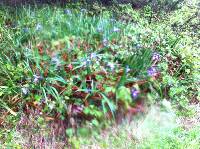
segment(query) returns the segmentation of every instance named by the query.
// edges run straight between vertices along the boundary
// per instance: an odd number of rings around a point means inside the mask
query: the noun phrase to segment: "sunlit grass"
[[[126,121],[120,126],[113,127],[104,132],[99,136],[95,136],[89,139],[84,137],[78,138],[79,142],[77,141],[77,137],[73,139],[75,145],[80,145],[80,148],[102,148],[100,149],[108,148],[133,149],[138,148],[138,149],[142,148],[147,149],[145,148],[154,149],[154,148],[161,149],[171,149],[169,148],[178,149],[197,149],[200,144],[199,140],[200,136],[199,129],[200,131],[200,125],[198,124],[194,127],[188,130],[183,129],[184,126],[181,124],[177,124],[176,119],[178,118],[172,110],[168,111],[161,109],[158,107],[152,107],[147,114],[143,116],[139,116],[138,118],[134,118],[130,124]]]

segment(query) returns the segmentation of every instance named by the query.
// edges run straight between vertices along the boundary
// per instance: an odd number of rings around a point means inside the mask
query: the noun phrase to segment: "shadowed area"
[[[18,6],[28,4],[59,4],[63,5],[68,2],[65,0],[1,0],[0,4],[5,5],[14,6]]]
[[[164,1],[160,0],[84,0],[84,2],[81,0],[1,0],[0,3],[2,5],[14,6],[14,7],[18,6],[27,5],[35,5],[35,4],[39,5],[44,4],[53,5],[64,6],[68,3],[76,3],[78,2],[86,4],[92,4],[97,3],[101,4],[105,6],[109,6],[121,4],[131,4],[132,8],[136,9],[141,8],[148,5],[151,6],[152,10],[156,11],[156,12],[161,10],[159,9],[162,9],[169,12],[175,10],[179,4],[180,4],[184,1],[182,0],[177,0],[173,1],[167,0]]]

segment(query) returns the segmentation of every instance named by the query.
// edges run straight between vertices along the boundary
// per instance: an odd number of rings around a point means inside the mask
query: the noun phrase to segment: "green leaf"
[[[114,113],[116,110],[116,106],[113,101],[112,101],[106,97],[102,92],[101,94],[103,98],[102,100],[102,104],[104,113],[107,113],[106,104],[107,104],[112,114],[112,115],[114,119]]]
[[[127,106],[132,100],[130,90],[130,89],[123,86],[122,86],[117,90],[116,95],[116,97],[117,99],[123,101]]]
[[[0,91],[0,95],[1,97],[4,93],[5,92]]]
[[[72,137],[74,133],[74,130],[72,128],[68,128],[67,130],[66,128],[66,134],[68,137]]]

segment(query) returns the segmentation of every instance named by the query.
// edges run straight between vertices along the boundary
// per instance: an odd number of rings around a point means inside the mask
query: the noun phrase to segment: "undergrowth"
[[[41,125],[50,122],[61,122],[63,133],[65,137],[71,137],[80,132],[85,135],[89,131],[81,128],[82,124],[89,123],[91,127],[102,128],[106,128],[108,124],[120,121],[126,116],[145,111],[145,105],[155,104],[156,102],[164,100],[170,100],[175,108],[177,108],[178,114],[191,115],[192,111],[188,107],[189,103],[199,102],[200,59],[199,42],[199,21],[198,17],[199,9],[195,2],[192,4],[186,1],[182,3],[182,7],[169,13],[162,11],[155,13],[151,7],[147,6],[140,10],[133,10],[130,5],[121,5],[117,7],[109,7],[109,9],[95,5],[90,9],[77,4],[75,5],[71,4],[63,8],[50,6],[36,7],[25,6],[21,8],[12,9],[1,5],[0,13],[0,113],[3,117],[0,120],[0,125],[5,128],[8,122],[7,114],[23,120],[23,114],[28,115],[34,115],[33,122],[34,126]],[[9,133],[2,137],[10,138]]]

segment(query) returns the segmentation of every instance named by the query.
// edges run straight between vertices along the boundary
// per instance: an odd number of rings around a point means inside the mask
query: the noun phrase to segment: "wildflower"
[[[72,105],[71,110],[71,112],[75,115],[82,113],[83,110],[83,106],[76,105]]]
[[[98,27],[97,30],[97,32],[101,33],[102,31],[103,33],[103,29],[100,27]]]
[[[139,94],[139,91],[135,88],[133,87],[131,90],[131,96],[134,101],[138,96]]]
[[[97,55],[96,53],[91,53],[90,58],[92,59],[96,59]]]
[[[141,44],[135,44],[135,48],[138,49],[142,48]]]
[[[43,27],[39,22],[36,26],[36,31],[41,31]]]
[[[160,57],[161,57],[159,53],[155,52],[154,51],[152,58],[153,61],[160,61]]]
[[[157,67],[151,67],[147,70],[147,74],[150,76],[156,76],[158,72],[156,68]]]
[[[55,56],[53,56],[51,60],[52,64],[53,64],[57,67],[59,67],[61,65],[60,60],[56,54]]]
[[[71,10],[67,9],[65,9],[64,11],[64,15],[65,14],[71,15],[72,14]]]
[[[27,87],[22,87],[24,88],[21,88],[23,94],[26,95],[30,92],[29,91]]]
[[[109,43],[107,39],[103,39],[103,44],[104,46],[108,46],[108,42]]]
[[[69,69],[69,70],[73,70],[73,66],[74,65],[70,64],[67,66]]]
[[[33,81],[35,84],[42,80],[44,78],[42,76],[34,75],[32,76],[34,77]]]
[[[109,62],[107,65],[111,70],[112,71],[113,71],[115,67],[114,63]]]
[[[120,32],[120,29],[116,27],[114,27],[113,30],[113,32]]]
[[[116,20],[113,18],[110,19],[111,22],[115,22]]]
[[[87,66],[91,64],[91,60],[87,58],[88,59],[84,59],[83,62],[83,66]]]
[[[86,90],[85,88],[85,93],[92,93],[92,90],[87,88]]]
[[[126,66],[126,73],[129,73],[131,70],[129,66],[127,64]]]
[[[27,27],[23,28],[23,32],[26,33],[30,32],[29,31],[29,28],[25,28]]]
[[[91,64],[91,60],[87,59],[86,62],[87,65],[90,65]]]
[[[40,103],[42,104],[46,103],[46,102],[45,98],[41,98]]]

